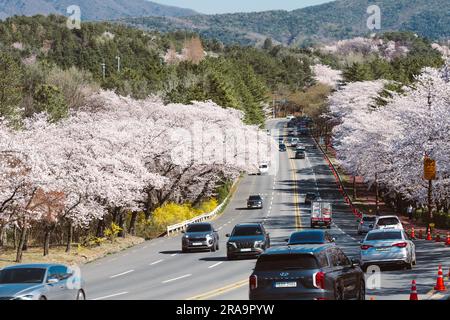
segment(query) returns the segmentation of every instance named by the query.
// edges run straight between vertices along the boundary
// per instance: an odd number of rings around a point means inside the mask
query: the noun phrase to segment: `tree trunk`
[[[353,176],[353,201],[356,201],[357,200],[357,196],[356,181],[356,176]]]
[[[28,249],[29,236],[29,232],[26,232],[26,233],[23,245],[23,251],[27,251]]]
[[[104,237],[104,235],[105,223],[103,219],[101,220],[99,220],[96,232],[96,237],[100,238]]]
[[[71,247],[73,235],[73,227],[71,222],[69,222],[67,232],[67,241],[65,253],[70,253],[71,251]]]
[[[21,231],[20,236],[19,243],[17,247],[16,261],[17,263],[21,263],[22,261],[23,252],[23,248],[25,244],[28,231],[27,227],[24,225]]]
[[[0,228],[0,247],[2,247],[6,246],[6,234],[4,225],[1,225]]]
[[[49,250],[50,242],[51,230],[53,230],[49,227],[47,227],[45,231],[44,242],[44,256],[48,256],[49,254]]]
[[[125,218],[125,214],[122,209],[118,208],[117,210],[118,218],[118,225],[121,229],[118,234],[119,237],[125,238],[126,234]]]
[[[15,251],[17,248],[17,229],[16,225],[14,225],[13,230],[13,247]]]
[[[375,185],[376,201],[376,213],[378,216],[380,212],[379,211],[379,189],[378,180],[378,176],[376,173],[375,178]]]
[[[136,234],[136,223],[138,215],[138,212],[134,211],[131,215],[130,223],[128,231],[132,236],[135,236]]]

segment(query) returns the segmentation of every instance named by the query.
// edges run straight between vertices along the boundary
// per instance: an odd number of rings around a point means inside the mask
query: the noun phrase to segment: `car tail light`
[[[313,275],[313,283],[314,287],[321,289],[325,289],[325,273],[321,272],[318,272]]]
[[[400,242],[402,243],[397,243],[393,245],[395,247],[404,248],[408,245],[407,244],[406,242]]]
[[[374,246],[368,245],[361,245],[360,249],[361,247],[361,250],[367,250],[372,247]]]
[[[257,288],[257,276],[255,275],[251,275],[253,276],[250,276],[249,280],[250,290],[253,290]]]

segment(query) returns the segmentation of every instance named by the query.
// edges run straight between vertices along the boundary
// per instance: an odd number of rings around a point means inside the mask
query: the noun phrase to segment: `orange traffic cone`
[[[434,290],[439,291],[445,291],[446,289],[445,284],[444,286],[443,276],[442,267],[443,266],[439,265],[438,276],[436,286],[435,285]]]
[[[450,232],[447,232],[447,236],[446,243],[445,241],[446,246],[450,246]],[[450,277],[450,272],[449,275]]]
[[[416,285],[416,281],[414,280],[413,279],[412,284],[410,296],[410,300],[419,300],[418,297]]]
[[[441,240],[440,235],[438,232],[435,238],[435,242],[440,242]]]
[[[427,230],[427,235],[426,240],[428,241],[432,241],[432,239],[430,229]]]
[[[416,238],[415,235],[415,230],[413,226],[411,232],[410,238],[411,236],[411,239],[415,239]]]

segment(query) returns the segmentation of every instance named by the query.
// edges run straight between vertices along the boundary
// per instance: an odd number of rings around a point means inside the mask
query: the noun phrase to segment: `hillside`
[[[66,15],[67,8],[72,5],[76,5],[80,6],[83,20],[110,20],[128,17],[155,16],[166,16],[177,17],[198,14],[192,10],[162,5],[152,2],[144,0],[31,0],[2,0],[0,3],[0,19],[15,15],[23,15],[30,16],[38,14],[59,14]]]
[[[150,17],[122,20],[125,23],[149,29],[156,29],[160,31],[172,31],[178,29],[191,30],[197,32],[206,37],[220,39],[223,43],[260,44],[266,37],[270,37],[275,41],[287,45],[308,45],[312,43],[343,39],[359,36],[366,35],[370,32],[365,24],[369,15],[365,12],[372,3],[380,6],[382,13],[382,29],[378,32],[393,31],[412,31],[424,37],[435,39],[441,39],[450,37],[450,0],[379,0],[375,1],[361,0],[339,0],[333,2],[292,11],[272,11],[253,13],[244,13],[213,15],[207,15],[178,18],[148,18]]]

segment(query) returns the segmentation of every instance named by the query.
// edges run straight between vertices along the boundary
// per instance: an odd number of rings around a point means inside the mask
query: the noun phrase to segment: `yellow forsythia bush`
[[[199,215],[213,211],[218,205],[217,200],[213,198],[204,202],[197,208],[193,208],[191,204],[184,204],[168,203],[156,209],[153,214],[153,222],[157,225],[163,227],[181,222],[187,220],[191,219]]]

